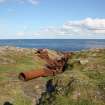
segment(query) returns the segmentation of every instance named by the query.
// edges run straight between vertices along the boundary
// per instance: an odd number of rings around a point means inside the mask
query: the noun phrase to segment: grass
[[[13,102],[14,104],[15,105],[32,105],[32,104],[31,100],[28,100],[30,99],[23,96],[20,94],[16,94],[16,95]]]
[[[75,52],[72,56],[68,61],[67,66],[65,72],[59,75],[55,76],[53,81],[57,84],[56,91],[51,97],[52,97],[52,101],[48,101],[48,100],[44,95],[44,103],[43,105],[49,105],[50,102],[50,105],[105,105],[105,69],[105,50],[101,50],[98,52],[94,50],[92,51],[85,51]],[[82,59],[86,59],[88,62],[85,64],[81,64],[80,60]],[[73,78],[75,80],[72,82]],[[41,105],[43,104],[39,104]]]
[[[54,84],[56,87],[56,91],[52,94],[48,94],[47,92],[42,96],[40,105],[105,105],[105,58],[105,50],[101,50],[98,52],[94,50],[93,51],[89,50],[88,51],[84,51],[76,52],[72,56],[68,61],[65,72],[61,74],[59,74],[53,77],[50,77],[42,78],[47,81],[50,79],[53,79]],[[9,83],[8,80],[18,80],[17,76],[20,72],[29,70],[34,69],[38,69],[42,68],[45,63],[46,62],[42,60],[35,57],[35,54],[31,53],[27,55],[26,53],[17,53],[9,51],[8,53],[2,56],[2,57],[9,58],[15,61],[14,63],[4,64],[6,65],[1,64],[0,67],[0,94],[1,92],[0,99],[0,104],[4,102],[4,99],[12,100],[10,101],[14,104],[12,105],[32,105],[32,101],[30,98],[26,97],[22,89],[21,85],[17,82],[16,83],[14,82]],[[82,60],[84,59],[88,61],[86,64],[82,64],[81,62],[81,58]]]
[[[9,55],[9,52],[8,54],[4,56],[4,58],[8,58],[7,57],[14,60],[15,61],[17,61],[15,63],[1,64],[0,65],[0,71],[1,75],[0,76],[0,80],[4,80],[2,79],[6,80],[7,76],[3,75],[5,73],[9,73],[7,74],[11,73],[9,74],[13,73],[17,74],[23,71],[34,70],[42,68],[45,63],[43,60],[37,60],[39,59],[34,60],[35,55],[32,55],[34,54],[27,56],[29,55],[22,55],[18,54],[20,55],[14,55],[16,54]]]
[[[28,96],[27,98],[26,96],[23,92],[21,81],[19,82],[18,78],[18,74],[23,71],[33,70],[31,69],[36,70],[42,68],[45,63],[46,62],[42,60],[37,58],[33,53],[26,54],[27,52],[26,53],[24,52],[18,53],[14,51],[9,51],[9,50],[5,52],[2,53],[4,54],[0,54],[0,59],[1,57],[2,62],[6,62],[6,64],[0,64],[0,105],[1,105],[5,104],[3,103],[7,101],[9,102],[14,104],[12,105],[32,105],[32,98],[31,100]],[[15,62],[10,62],[11,60]]]

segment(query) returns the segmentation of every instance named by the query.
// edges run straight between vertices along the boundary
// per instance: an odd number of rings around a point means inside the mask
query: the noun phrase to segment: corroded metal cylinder
[[[45,71],[43,70],[33,70],[29,71],[21,72],[19,75],[19,79],[27,81],[28,80],[30,80],[34,78],[41,77],[45,75]]]
[[[19,74],[19,79],[22,80],[26,81],[29,80],[40,77],[52,76],[53,75],[53,71],[48,69],[42,69],[40,70],[34,70],[22,72]]]

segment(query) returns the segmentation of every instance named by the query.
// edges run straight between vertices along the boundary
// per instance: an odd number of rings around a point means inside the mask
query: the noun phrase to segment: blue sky
[[[67,38],[65,39],[72,38],[104,38],[105,40],[105,0],[0,0],[0,39],[6,39],[29,38]]]

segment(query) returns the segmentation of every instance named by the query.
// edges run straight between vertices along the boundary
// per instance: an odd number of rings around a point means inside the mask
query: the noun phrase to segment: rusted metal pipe
[[[24,80],[29,80],[35,78],[40,77],[45,75],[45,71],[43,70],[30,70],[32,71],[21,72],[19,75],[19,79]]]
[[[55,70],[44,69],[40,69],[42,70],[34,70],[22,72],[19,74],[19,79],[22,80],[26,81],[29,80],[40,77],[53,76],[54,74],[53,70],[54,71]]]

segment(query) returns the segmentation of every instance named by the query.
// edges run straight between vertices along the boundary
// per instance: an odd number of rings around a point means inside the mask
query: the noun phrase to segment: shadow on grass
[[[13,104],[7,101],[8,102],[6,102],[2,105],[13,105]]]

